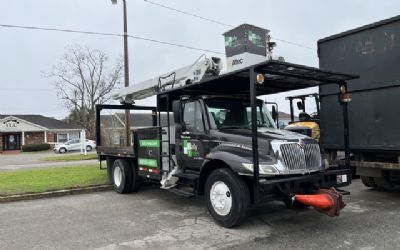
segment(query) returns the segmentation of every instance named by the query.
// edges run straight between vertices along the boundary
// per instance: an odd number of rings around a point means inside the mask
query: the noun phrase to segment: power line
[[[225,55],[225,53],[217,51],[206,49],[199,48],[190,46],[188,45],[173,43],[163,41],[147,38],[136,36],[128,35],[128,37],[136,39],[138,39],[151,42],[167,45],[189,49],[206,52],[209,52],[217,54]]]
[[[311,50],[316,51],[317,51],[316,49],[305,45],[289,41],[275,37],[270,36],[272,37],[271,38],[276,40],[282,42],[292,45],[300,47]]]
[[[233,27],[235,26],[218,21],[217,20],[204,17],[198,15],[193,13],[191,13],[184,11],[168,6],[155,2],[147,0],[143,0],[146,2],[150,4],[151,4],[167,9],[180,13],[194,17],[211,22],[221,25],[229,27]]]
[[[0,88],[0,91],[14,91],[23,92],[40,91],[52,91],[51,89],[37,88]]]
[[[55,28],[40,27],[34,26],[28,26],[14,25],[4,24],[0,24],[0,27],[9,28],[13,28],[26,29],[35,30],[54,31],[61,32],[74,33],[85,34],[94,35],[113,36],[123,36],[120,34],[109,33],[95,32],[78,30],[63,29]]]
[[[206,21],[218,24],[224,26],[228,27],[233,28],[234,26],[230,24],[224,23],[214,19],[208,18],[192,13],[181,10],[168,6],[155,2],[147,0],[143,0],[146,2],[150,4],[154,5],[170,10],[186,15],[201,19]],[[316,51],[316,49],[305,45],[289,41],[275,37],[270,37],[278,41],[286,43],[292,45],[300,47],[311,50]]]
[[[74,33],[90,35],[113,36],[120,37],[124,36],[122,34],[112,33],[97,32],[80,30],[63,29],[57,28],[53,28],[33,26],[9,25],[11,24],[0,24],[0,27],[7,28],[13,28],[24,29],[35,30],[52,31],[59,32]],[[146,41],[160,44],[173,46],[183,48],[200,51],[204,52],[208,52],[217,54],[221,54],[223,55],[224,53],[217,51],[206,49],[196,47],[183,44],[181,44],[169,42],[138,36],[130,35],[128,35],[129,38]]]

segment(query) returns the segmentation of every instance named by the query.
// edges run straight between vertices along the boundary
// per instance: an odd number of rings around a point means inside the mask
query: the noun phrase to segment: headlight
[[[259,173],[265,175],[275,175],[279,174],[279,171],[273,165],[259,164]],[[252,172],[254,171],[254,165],[250,163],[242,163],[242,166],[248,170]]]

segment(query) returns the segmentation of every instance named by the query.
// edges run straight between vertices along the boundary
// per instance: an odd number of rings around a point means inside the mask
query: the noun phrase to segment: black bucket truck
[[[326,165],[318,142],[307,136],[292,132],[278,129],[263,101],[256,97],[323,85],[333,85],[345,95],[347,91],[347,81],[357,77],[353,75],[333,72],[271,59],[242,67],[220,74],[220,60],[216,58],[203,58],[189,66],[119,91],[114,97],[124,103],[120,105],[97,105],[97,151],[101,161],[106,161],[110,181],[117,193],[125,193],[139,190],[141,181],[148,180],[159,182],[161,188],[185,197],[204,196],[209,211],[216,222],[225,227],[233,227],[243,222],[248,214],[250,204],[279,200],[283,201],[290,207],[301,207],[314,206],[317,210],[332,216],[339,215],[339,211],[344,206],[341,195],[342,191],[334,188],[350,185],[351,181],[351,174],[349,170],[349,155],[346,154],[346,162],[342,165]],[[106,109],[131,110],[151,110],[153,126],[132,129],[132,147],[115,147],[102,144],[101,127],[101,111]],[[227,46],[240,43],[256,43],[266,49],[266,44],[257,39],[257,30],[251,30],[253,26],[239,26],[246,33],[245,39],[228,39]],[[132,100],[138,100],[152,95],[157,95],[157,103],[155,107],[139,106],[132,104]],[[347,132],[347,100],[338,99],[343,111],[341,118],[345,122],[341,125]],[[247,50],[248,46],[242,46],[247,58],[252,55]],[[348,133],[338,134],[348,143]]]

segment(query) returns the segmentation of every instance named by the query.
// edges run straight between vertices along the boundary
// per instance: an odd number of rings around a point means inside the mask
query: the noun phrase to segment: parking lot
[[[353,194],[345,198],[347,205],[339,218],[329,218],[310,209],[298,211],[288,209],[279,202],[253,207],[250,218],[243,226],[233,229],[226,229],[215,225],[209,215],[201,198],[188,200],[151,186],[145,186],[138,194],[120,195],[112,191],[47,199],[0,204],[0,249],[228,249],[365,249],[396,249],[400,243],[400,213],[398,209],[400,202],[399,194],[372,190],[363,186],[357,179],[349,189]]]

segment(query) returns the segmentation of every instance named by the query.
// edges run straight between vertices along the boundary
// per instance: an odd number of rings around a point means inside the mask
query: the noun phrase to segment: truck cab
[[[189,98],[183,101],[179,101],[178,109],[174,111],[176,129],[176,145],[175,150],[178,165],[198,171],[210,162],[216,160],[223,162],[228,165],[241,175],[252,175],[252,137],[251,130],[252,122],[250,101],[244,97],[199,96]],[[259,141],[260,176],[273,176],[291,174],[302,174],[308,172],[312,172],[324,169],[324,163],[321,158],[320,150],[316,141],[309,137],[287,131],[278,130],[263,101],[257,98],[257,130]],[[298,154],[302,156],[300,161],[291,163],[286,157],[290,156],[285,154]],[[280,148],[281,144],[288,147],[295,146],[283,154]],[[307,152],[297,148],[298,142],[307,147]],[[302,161],[307,158],[308,162]],[[309,145],[313,146],[308,149]]]

